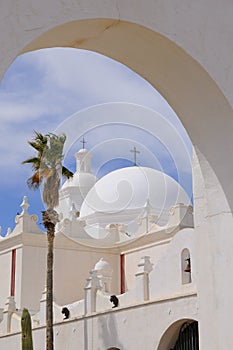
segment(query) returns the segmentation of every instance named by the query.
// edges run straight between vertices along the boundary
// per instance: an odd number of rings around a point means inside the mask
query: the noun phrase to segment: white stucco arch
[[[104,54],[125,64],[149,81],[167,100],[182,121],[194,144],[199,149],[198,156],[203,184],[203,210],[197,221],[200,233],[199,238],[212,257],[207,262],[200,272],[199,283],[207,283],[212,293],[212,298],[205,309],[204,301],[206,297],[205,293],[199,296],[203,303],[203,321],[200,325],[201,332],[209,342],[202,342],[203,348],[224,349],[220,345],[221,338],[224,337],[226,350],[232,345],[232,338],[229,319],[233,313],[231,299],[233,288],[228,278],[224,278],[224,271],[233,269],[228,249],[233,244],[232,231],[233,185],[231,178],[233,171],[233,162],[227,160],[233,148],[233,120],[232,116],[233,94],[231,87],[233,72],[232,54],[233,50],[233,38],[232,15],[232,4],[226,0],[220,3],[216,0],[212,1],[168,1],[157,2],[150,0],[145,3],[137,0],[133,3],[127,0],[109,1],[102,0],[97,2],[91,0],[75,1],[49,0],[32,3],[28,0],[18,2],[10,1],[1,5],[0,18],[1,37],[0,42],[1,53],[0,76],[2,76],[11,63],[20,53],[46,47],[63,46],[87,49]],[[224,296],[223,310],[219,311],[216,303],[220,296]],[[211,276],[207,274],[213,260],[217,269]],[[214,331],[207,328],[208,317],[214,324]],[[205,257],[200,253],[200,260]],[[214,238],[214,244],[210,241]]]
[[[189,323],[190,323],[198,320],[190,319],[180,319],[170,325],[164,332],[161,338],[157,349],[155,350],[167,350],[171,349],[174,345],[178,337],[180,329],[184,323],[188,322]]]

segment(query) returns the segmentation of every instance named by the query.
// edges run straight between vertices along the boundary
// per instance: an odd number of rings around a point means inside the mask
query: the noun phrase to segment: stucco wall
[[[140,74],[161,92],[180,117],[194,144],[199,150],[198,156],[202,174],[205,192],[203,196],[203,216],[197,219],[199,245],[203,248],[198,251],[197,258],[200,268],[197,282],[204,320],[201,324],[201,349],[229,349],[233,341],[230,321],[233,311],[232,295],[233,285],[225,271],[233,271],[233,263],[231,249],[233,242],[232,230],[233,186],[232,178],[233,164],[229,159],[233,146],[232,132],[233,128],[232,108],[233,102],[232,78],[233,74],[233,39],[232,12],[233,3],[227,0],[186,1],[178,0],[173,1],[165,0],[157,1],[149,0],[145,3],[138,0],[133,2],[127,0],[109,1],[101,0],[97,2],[93,0],[72,1],[52,0],[36,2],[24,0],[2,2],[0,6],[0,45],[1,51],[0,76],[4,73],[16,56],[21,52],[41,47],[66,46],[89,49],[105,54],[122,62]],[[211,297],[205,305],[206,295],[204,282],[210,287]],[[219,308],[219,300],[223,300],[221,304]],[[211,321],[212,327],[207,326]]]
[[[94,267],[97,262],[102,258],[108,262],[113,270],[113,275],[111,289],[112,294],[118,294],[120,287],[120,279],[119,275],[120,267],[120,260],[118,254],[109,253],[107,249],[97,250],[99,249],[84,248],[78,247],[74,242],[74,246],[69,248],[61,248],[55,250],[55,259],[54,266],[55,264],[54,277],[54,288],[55,290],[54,295],[56,303],[60,305],[68,304],[84,298],[84,289],[89,273]]]
[[[21,278],[22,282],[22,286],[21,299],[19,305],[17,302],[17,307],[21,309],[26,307],[30,310],[38,311],[39,309],[40,301],[42,293],[45,287],[46,275],[46,252],[47,250],[45,246],[37,245],[36,236],[35,238],[34,246],[24,246],[22,253],[22,272],[18,271],[18,278]]]
[[[60,323],[54,327],[55,350],[64,350],[64,343],[67,350],[75,349],[77,348],[87,350],[106,350],[110,347],[115,346],[122,350],[131,350],[140,349],[153,350],[157,349],[163,334],[169,327],[173,323],[181,319],[197,319],[197,307],[195,295],[190,295],[183,299],[178,298],[125,308],[119,309],[98,315],[91,316],[78,320],[73,320]],[[0,348],[7,350],[20,347],[20,335],[17,334],[10,337],[8,336],[0,338]],[[35,350],[41,350],[45,349],[45,328],[41,327],[33,331],[34,347]]]
[[[0,288],[1,292],[0,301],[0,308],[3,308],[6,302],[6,298],[8,297],[10,293],[11,275],[11,251],[9,252],[2,252],[0,256],[0,262],[1,260],[0,267]]]

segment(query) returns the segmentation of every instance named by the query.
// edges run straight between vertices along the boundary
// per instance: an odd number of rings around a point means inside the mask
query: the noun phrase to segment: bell
[[[189,272],[190,274],[191,270],[190,258],[188,258],[184,260],[188,262],[187,263],[185,270],[184,268],[184,272]]]

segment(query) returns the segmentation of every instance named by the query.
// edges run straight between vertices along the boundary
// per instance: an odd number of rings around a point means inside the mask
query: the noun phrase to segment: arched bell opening
[[[187,284],[192,282],[192,276],[191,271],[192,273],[191,266],[191,259],[189,250],[186,247],[181,253],[181,272],[182,284]]]

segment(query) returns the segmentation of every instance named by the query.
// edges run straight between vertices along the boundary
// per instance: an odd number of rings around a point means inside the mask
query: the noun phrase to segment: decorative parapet
[[[167,228],[172,227],[170,228],[178,227],[179,229],[186,228],[192,228],[194,227],[193,216],[193,208],[190,204],[189,206],[182,204],[184,203],[180,203],[170,208],[169,214],[170,214],[167,226]]]
[[[101,288],[100,279],[99,279],[97,270],[91,270],[89,276],[87,279],[87,282],[85,288],[84,287],[85,293],[85,314],[96,312],[96,303],[97,291],[102,289]]]
[[[151,223],[153,224],[157,223],[158,217],[159,216],[151,213],[152,209],[149,199],[147,199],[143,208],[143,215],[139,216],[138,219],[138,225],[141,226],[142,226],[143,233],[148,233],[151,227]],[[144,226],[143,224],[144,221]]]
[[[23,201],[21,204],[22,211],[21,214],[16,215],[15,220],[16,225],[14,229],[9,235],[11,234],[28,233],[39,233],[39,234],[43,233],[36,224],[38,220],[38,216],[34,214],[33,215],[29,215],[28,210],[29,206],[30,206],[28,202],[27,196],[23,196]]]
[[[141,258],[141,260],[138,265],[138,270],[135,275],[136,279],[136,296],[138,301],[145,301],[149,300],[149,274],[153,269],[153,265],[150,260],[150,256],[145,256]]]
[[[16,306],[15,302],[14,297],[11,296],[7,298],[7,302],[6,302],[4,310],[2,310],[2,315],[1,319],[2,319],[1,329],[3,333],[3,334],[10,333],[12,330],[12,316],[16,311]]]
[[[81,239],[88,239],[90,240],[91,238],[86,232],[84,229],[86,223],[85,221],[80,219],[76,216],[76,218],[74,217],[71,219],[66,218],[62,220],[58,224],[56,227],[56,231],[59,232],[61,232],[67,236],[74,238]]]
[[[10,236],[12,232],[10,227],[7,228],[6,237],[9,237]]]
[[[62,306],[57,304],[54,300],[53,303],[53,317],[54,323],[61,322],[64,320],[64,315],[62,314],[62,310],[63,308],[67,308],[71,313],[70,318],[71,316],[73,317],[82,316],[84,312],[84,302],[82,299],[81,301],[75,302],[71,304],[67,304]],[[33,328],[36,328],[40,326],[45,326],[46,322],[46,287],[45,287],[42,293],[42,295],[40,301],[40,307],[39,312],[33,313],[32,318]]]
[[[122,223],[113,223],[106,225],[105,230],[107,234],[106,239],[107,237],[108,241],[113,243],[126,240],[129,239],[130,236],[128,232],[127,231],[127,225],[126,225]]]

